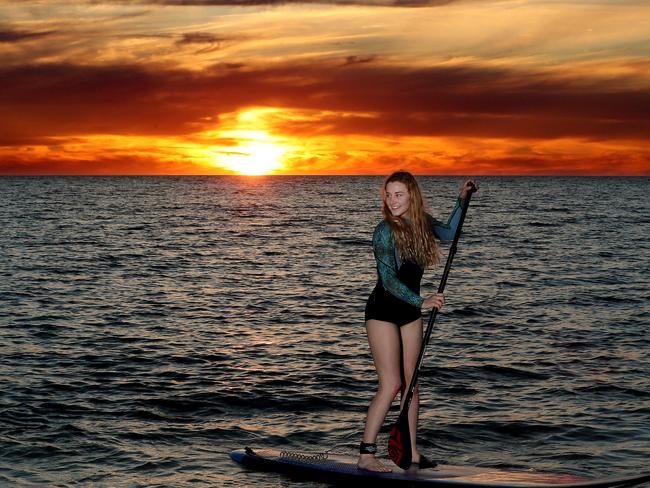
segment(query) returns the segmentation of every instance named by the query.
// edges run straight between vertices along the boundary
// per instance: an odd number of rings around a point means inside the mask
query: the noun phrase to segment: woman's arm
[[[373,237],[373,249],[377,265],[379,275],[383,284],[384,289],[397,298],[415,307],[422,308],[423,298],[414,292],[398,279],[395,258],[395,246],[389,226],[384,220],[376,227]]]
[[[441,222],[429,215],[430,223],[434,234],[442,241],[449,241],[453,240],[460,219],[462,206],[462,201],[461,197],[458,197],[456,204],[449,217],[446,223]]]
[[[441,241],[452,241],[459,223],[462,210],[462,204],[469,191],[478,191],[479,187],[478,183],[471,179],[466,181],[465,181],[461,189],[455,206],[446,224],[444,224],[429,216],[433,232]]]

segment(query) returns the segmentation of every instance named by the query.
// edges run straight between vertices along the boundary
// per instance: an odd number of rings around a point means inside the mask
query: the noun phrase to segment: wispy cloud
[[[180,45],[189,44],[213,44],[221,42],[227,39],[215,35],[210,33],[200,32],[195,32],[191,33],[186,33],[182,34],[181,38],[176,43]]]
[[[233,40],[228,38],[217,36],[211,33],[203,32],[193,32],[189,33],[183,33],[176,42],[176,45],[180,47],[187,46],[197,46],[202,47],[195,54],[203,54],[212,52],[221,49],[225,42],[231,41]]]
[[[131,2],[119,2],[123,3],[149,4],[168,5],[193,6],[239,6],[243,7],[260,6],[267,6],[295,4],[324,4],[344,6],[349,5],[376,7],[425,7],[450,4],[460,0],[140,0],[136,0]]]
[[[351,55],[346,57],[345,61],[342,66],[347,66],[359,64],[364,63],[369,63],[375,60],[377,57],[372,55],[364,56]]]
[[[47,31],[34,31],[20,30],[8,28],[4,28],[0,27],[0,43],[15,43],[37,39],[49,36],[56,32],[51,30]]]

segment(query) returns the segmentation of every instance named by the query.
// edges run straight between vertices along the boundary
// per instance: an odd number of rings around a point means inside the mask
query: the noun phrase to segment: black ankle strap
[[[369,443],[361,442],[360,445],[360,454],[375,454],[377,451],[377,447],[376,443]]]

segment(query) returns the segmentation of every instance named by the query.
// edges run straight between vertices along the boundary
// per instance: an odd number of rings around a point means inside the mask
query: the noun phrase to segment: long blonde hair
[[[427,268],[439,263],[441,253],[438,242],[432,231],[431,225],[425,212],[425,206],[419,186],[413,175],[405,171],[397,171],[387,177],[382,186],[381,195],[383,203],[382,208],[382,214],[385,220],[389,224],[402,261],[409,261],[417,263],[421,268]],[[392,182],[400,182],[406,186],[409,196],[409,206],[408,215],[410,222],[399,216],[393,216],[386,200],[386,186]]]

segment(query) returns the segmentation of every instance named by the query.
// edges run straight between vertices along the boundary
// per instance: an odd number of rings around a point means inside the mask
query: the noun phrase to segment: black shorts
[[[398,298],[385,289],[380,279],[366,302],[365,315],[365,320],[378,320],[393,323],[400,327],[416,320],[422,317],[420,308],[411,305],[403,300]],[[397,277],[415,293],[419,294],[422,275],[422,269],[418,266],[412,263],[404,263],[397,272]]]
[[[377,287],[373,291],[366,302],[365,315],[365,321],[373,319],[393,323],[400,327],[421,318],[421,310],[397,298],[382,288]]]

